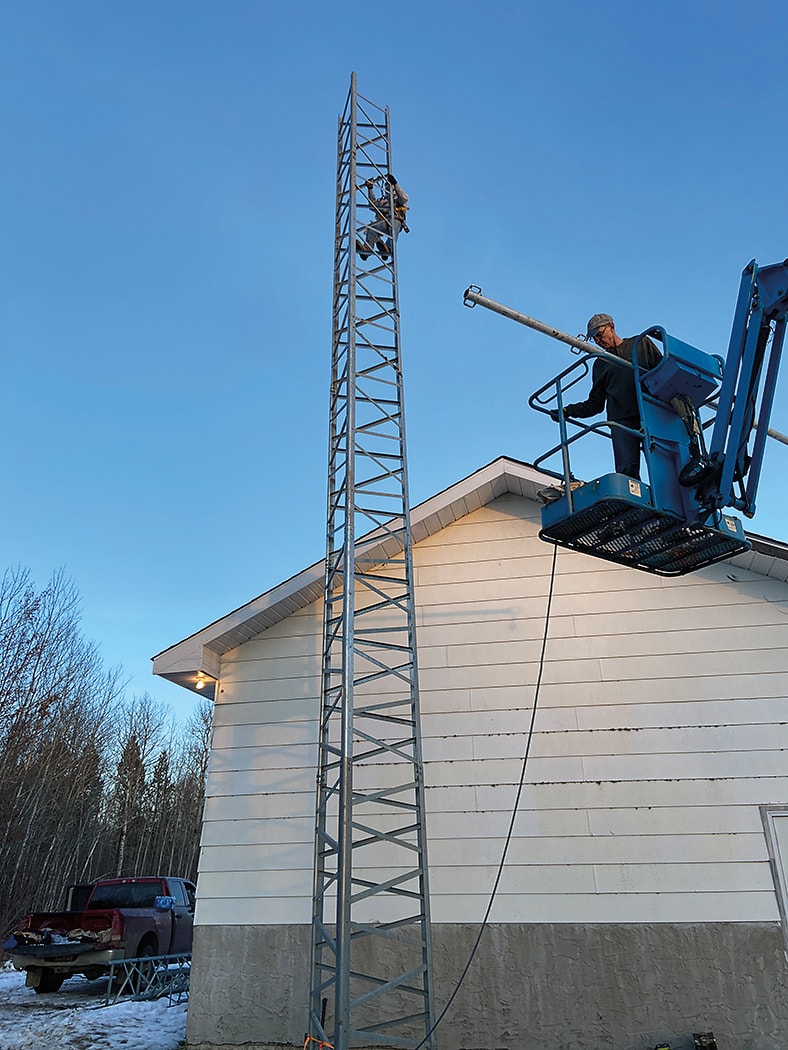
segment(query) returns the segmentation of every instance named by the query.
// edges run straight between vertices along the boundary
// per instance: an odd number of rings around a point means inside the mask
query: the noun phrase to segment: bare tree
[[[88,833],[87,828],[102,779],[102,747],[119,700],[118,672],[105,672],[96,647],[82,638],[79,628],[79,598],[72,582],[61,572],[56,572],[42,591],[37,592],[26,570],[7,570],[0,581],[0,823],[0,916],[3,922],[31,897],[34,886],[44,887],[44,898],[53,902],[49,879],[61,881],[64,853],[76,864]],[[70,837],[76,829],[82,829],[82,839],[74,843]]]
[[[59,570],[43,589],[37,590],[27,569],[8,569],[0,579],[0,934],[9,930],[25,909],[61,907],[64,886],[116,874],[176,874],[195,879],[213,706],[203,699],[185,726],[175,726],[167,710],[147,695],[125,699],[119,669],[105,670],[97,646],[81,637],[80,600],[74,584]]]

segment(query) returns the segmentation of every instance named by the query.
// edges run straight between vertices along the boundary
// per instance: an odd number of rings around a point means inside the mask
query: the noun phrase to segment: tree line
[[[74,583],[60,570],[40,590],[26,569],[7,569],[0,582],[0,932],[3,940],[25,910],[61,910],[64,886],[102,878],[150,874],[169,874],[195,880],[211,725],[211,701],[201,699],[185,726],[175,727],[166,710],[147,695],[126,698],[120,669],[105,669],[96,644],[83,638],[80,628],[80,597]]]

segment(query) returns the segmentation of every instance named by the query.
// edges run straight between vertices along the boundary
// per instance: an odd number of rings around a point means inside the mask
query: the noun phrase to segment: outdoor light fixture
[[[217,683],[217,678],[207,672],[200,670],[193,670],[184,674],[179,683],[190,689],[200,693],[212,699],[214,698],[214,693]]]

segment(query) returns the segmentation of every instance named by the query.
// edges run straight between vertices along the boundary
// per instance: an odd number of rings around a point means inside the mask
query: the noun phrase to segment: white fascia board
[[[293,612],[317,599],[323,592],[324,563],[320,561],[190,636],[153,657],[153,672],[178,684],[213,697],[213,686],[218,678],[221,655],[248,640]],[[204,681],[207,676],[212,680],[210,685]]]
[[[153,673],[185,687],[212,696],[222,654],[261,633],[275,623],[323,596],[324,561],[322,560],[153,657]],[[411,509],[411,532],[415,543],[426,538],[455,521],[509,491],[535,499],[537,488],[555,479],[526,464],[503,456]],[[358,544],[370,544],[370,553],[374,553],[376,544],[390,549],[394,538],[389,530],[376,530],[357,540]]]

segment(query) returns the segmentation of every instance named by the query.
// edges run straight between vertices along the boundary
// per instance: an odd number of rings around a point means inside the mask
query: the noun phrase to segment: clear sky
[[[148,692],[183,717],[193,706],[193,695],[151,675],[150,657],[324,556],[337,120],[355,69],[361,94],[391,110],[394,170],[410,197],[410,234],[399,239],[399,264],[411,497],[414,505],[500,455],[531,461],[553,441],[554,426],[527,408],[528,395],[572,360],[561,344],[461,301],[466,285],[575,335],[594,311],[610,312],[625,336],[656,324],[711,353],[725,353],[741,270],[754,257],[763,265],[788,257],[785,120],[788,7],[782,1],[662,0],[656,4],[577,0],[419,0],[389,4],[212,0],[0,0],[0,289],[0,380],[4,412],[0,565],[29,567],[39,587],[62,566],[83,597],[83,627],[110,666],[123,665],[132,693]],[[788,447],[770,441],[753,531],[786,540]],[[788,432],[788,364],[780,380],[772,427]]]

